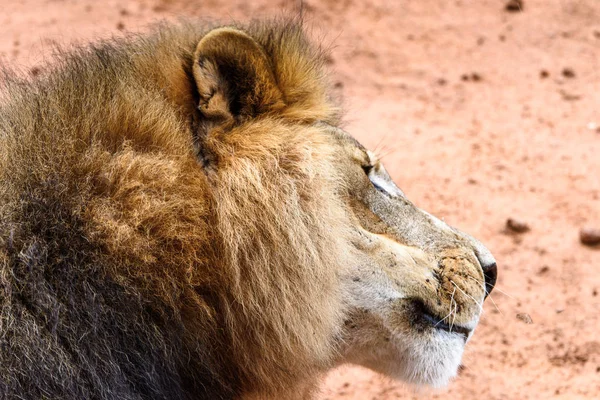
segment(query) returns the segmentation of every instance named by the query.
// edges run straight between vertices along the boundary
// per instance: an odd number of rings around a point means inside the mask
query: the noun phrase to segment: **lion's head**
[[[315,290],[315,304],[341,302],[335,311],[342,314],[340,330],[333,339],[339,352],[335,361],[356,363],[409,382],[438,386],[446,384],[457,372],[465,345],[472,335],[480,316],[484,299],[494,286],[496,279],[496,263],[492,255],[481,243],[415,206],[394,183],[379,159],[338,126],[337,121],[318,78],[302,58],[285,53],[298,48],[296,43],[278,43],[283,49],[275,49],[259,35],[254,38],[240,30],[221,28],[212,31],[201,40],[195,52],[194,75],[199,91],[199,109],[204,121],[199,134],[200,157],[211,179],[226,192],[225,203],[236,198],[233,210],[253,213],[244,216],[248,232],[264,225],[256,220],[273,219],[276,224],[286,224],[286,240],[277,251],[285,254],[287,247],[314,249],[319,261],[315,265],[330,272],[317,271],[310,284]],[[317,307],[325,321],[334,313],[322,304]],[[285,276],[283,284],[293,286],[297,283],[292,276]],[[301,307],[311,307],[311,298],[298,302]],[[295,267],[311,271],[300,259]],[[326,288],[329,282],[322,275],[334,281],[334,289]],[[225,219],[234,215],[226,204]],[[233,191],[240,186],[243,200]],[[221,227],[230,225],[229,221],[222,221]],[[237,255],[240,246],[231,251]]]
[[[488,250],[476,240],[413,205],[391,179],[378,158],[339,127],[339,111],[330,98],[320,53],[308,44],[297,23],[268,23],[208,30],[191,25],[158,28],[158,34],[102,44],[63,58],[61,66],[31,83],[9,77],[0,115],[0,286],[4,325],[0,345],[11,349],[0,354],[0,373],[8,378],[0,389],[10,394],[64,398],[137,398],[233,398],[242,397],[303,398],[318,376],[341,363],[355,363],[416,384],[443,385],[457,373],[464,347],[479,321],[483,301],[496,281],[496,262]]]

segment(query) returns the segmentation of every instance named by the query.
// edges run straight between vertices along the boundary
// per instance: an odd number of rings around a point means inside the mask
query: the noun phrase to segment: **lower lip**
[[[440,330],[461,335],[464,336],[465,341],[467,339],[471,331],[470,329],[463,327],[459,325],[455,325],[449,324],[430,314],[424,311],[422,314],[423,319],[425,320],[433,327]]]

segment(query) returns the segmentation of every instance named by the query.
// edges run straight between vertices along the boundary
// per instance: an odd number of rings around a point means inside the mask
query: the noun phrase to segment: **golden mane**
[[[103,42],[62,56],[55,67],[33,82],[8,75],[0,115],[0,302],[2,317],[0,345],[10,344],[11,354],[0,353],[0,393],[69,398],[224,398],[232,398],[244,393],[276,394],[330,367],[344,308],[335,267],[348,257],[344,208],[339,200],[328,196],[339,183],[331,165],[336,156],[316,121],[337,121],[337,109],[328,97],[320,52],[309,46],[298,23],[270,21],[239,28],[264,48],[286,105],[280,111],[244,121],[226,132],[218,129],[203,138],[203,144],[218,160],[218,167],[208,171],[197,159],[198,138],[193,135],[197,98],[191,68],[195,47],[209,29],[188,24],[157,27],[153,35]]]

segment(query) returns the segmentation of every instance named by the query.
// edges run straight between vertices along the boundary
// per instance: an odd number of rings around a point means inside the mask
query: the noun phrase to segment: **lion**
[[[493,256],[478,240],[451,227],[411,203],[388,175],[380,159],[340,127],[342,115],[330,92],[322,50],[308,41],[299,20],[268,20],[236,25],[164,24],[147,33],[96,43],[61,54],[43,73],[33,78],[6,72],[0,114],[0,398],[28,399],[307,399],[317,396],[320,377],[340,364],[353,363],[417,385],[444,386],[456,375],[466,343],[472,336],[482,311],[482,302],[495,285],[497,269]]]

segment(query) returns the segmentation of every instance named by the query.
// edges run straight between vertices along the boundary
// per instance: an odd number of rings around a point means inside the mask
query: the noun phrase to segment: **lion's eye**
[[[367,165],[361,167],[369,179],[371,183],[375,189],[389,197],[399,196],[403,196],[403,192],[393,183],[381,165],[376,172],[374,165]]]
[[[374,167],[373,165],[363,165],[362,168],[365,173],[369,179],[374,188],[381,192],[385,194],[389,194],[387,190],[382,186],[380,181],[382,181],[374,174],[372,174]]]

